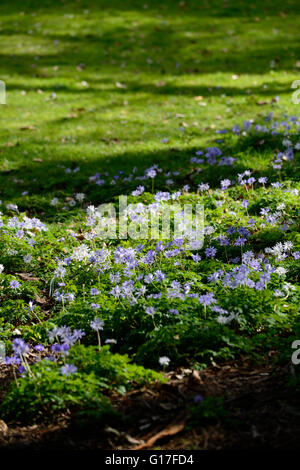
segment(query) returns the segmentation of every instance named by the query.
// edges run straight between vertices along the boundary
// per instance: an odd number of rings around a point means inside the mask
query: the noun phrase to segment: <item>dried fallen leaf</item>
[[[185,422],[187,421],[183,421],[183,422],[171,424],[161,431],[153,436],[144,443],[137,446],[132,449],[135,450],[140,450],[149,447],[153,446],[156,442],[158,440],[162,438],[175,435],[182,431],[185,427]]]
[[[113,428],[109,426],[108,425],[105,429],[106,432],[114,434],[117,436],[120,436],[120,432],[114,428]]]
[[[37,303],[40,304],[45,304],[47,303],[47,299],[43,297],[41,297],[37,294],[35,294],[34,297]]]
[[[6,435],[8,432],[8,427],[6,423],[2,420],[0,418],[0,433],[3,433],[1,434]]]
[[[16,275],[18,275],[22,280],[29,281],[38,281],[36,282],[40,281],[40,279],[36,277],[34,277],[27,273],[16,273]]]
[[[139,440],[132,437],[128,434],[125,434],[124,436],[130,444],[141,445],[145,444],[143,440]]]
[[[192,380],[199,383],[203,383],[203,382],[199,374],[199,371],[195,370],[193,370],[192,375]]]

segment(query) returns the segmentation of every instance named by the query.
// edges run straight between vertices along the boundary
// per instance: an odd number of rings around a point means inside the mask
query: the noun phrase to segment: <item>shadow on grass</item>
[[[270,163],[273,158],[273,152],[275,147],[280,145],[285,135],[272,136],[268,134],[240,137],[228,135],[221,144],[216,143],[217,137],[213,136],[206,146],[217,145],[223,150],[223,155],[233,156],[236,160],[234,166],[205,165],[200,174],[193,171],[193,166],[190,162],[191,158],[199,148],[192,145],[184,148],[169,148],[156,150],[124,151],[119,153],[115,151],[103,158],[96,158],[89,155],[87,160],[71,161],[66,157],[68,149],[56,156],[55,162],[50,159],[49,149],[45,148],[44,160],[40,162],[29,161],[27,165],[16,170],[7,172],[0,171],[1,198],[4,203],[13,201],[18,204],[20,211],[26,211],[32,216],[41,216],[50,221],[57,217],[57,211],[49,205],[52,197],[58,197],[62,200],[73,195],[78,192],[85,192],[88,202],[96,205],[111,201],[121,194],[128,194],[140,184],[145,185],[147,191],[151,192],[151,182],[134,180],[130,182],[122,182],[118,181],[113,185],[109,184],[114,176],[121,175],[129,176],[138,164],[138,175],[142,175],[145,169],[155,163],[166,171],[180,172],[172,177],[174,184],[171,188],[165,185],[166,177],[158,176],[155,181],[155,190],[176,190],[186,184],[190,185],[191,190],[195,191],[199,183],[209,181],[211,189],[220,187],[220,180],[227,178],[235,181],[237,174],[249,169],[254,169],[253,175],[257,177],[263,175],[268,177],[269,183],[278,181],[278,173],[273,170]],[[288,180],[298,180],[299,168],[296,159],[285,164],[281,177]],[[93,182],[89,182],[89,178],[98,172],[106,182],[103,186],[98,186]],[[63,220],[70,219],[78,212],[77,208],[65,214]],[[22,196],[23,191],[28,191],[28,195]],[[79,166],[81,171],[73,172]],[[13,153],[15,149],[7,149]]]
[[[211,87],[210,83],[203,84],[203,78],[199,77],[199,85],[178,85],[171,82],[167,82],[163,85],[152,83],[144,83],[141,81],[126,80],[126,89],[117,88],[115,84],[110,80],[105,79],[89,80],[89,88],[80,88],[73,85],[69,86],[58,83],[55,85],[43,85],[42,91],[51,93],[53,92],[65,94],[70,94],[93,97],[99,100],[99,93],[104,92],[108,92],[119,93],[122,98],[125,99],[130,96],[130,101],[131,105],[140,103],[145,100],[144,94],[152,95],[157,95],[162,97],[175,96],[183,96],[192,97],[200,95],[205,98],[226,96],[230,97],[259,95],[272,98],[276,96],[291,93],[291,86],[277,81],[270,82],[267,87],[259,86],[235,87],[225,86]],[[9,84],[8,91],[21,90],[19,91],[33,92],[37,92],[37,87],[32,85],[24,84],[17,84],[12,80]],[[142,93],[144,97],[132,97],[136,93]],[[110,103],[110,107],[113,107],[115,103]],[[120,104],[115,104],[116,107]]]
[[[194,11],[201,13],[208,13],[213,17],[233,17],[231,16],[248,17],[261,12],[263,16],[268,15],[279,15],[283,18],[288,14],[294,14],[299,10],[299,6],[298,2],[292,1],[283,4],[281,0],[267,0],[262,4],[260,0],[255,0],[250,3],[243,0],[228,0],[222,3],[218,0],[209,0],[205,1],[193,0],[186,2],[175,2],[168,0],[163,1],[159,0],[153,0],[147,3],[141,3],[140,0],[111,0],[108,2],[105,0],[86,0],[78,5],[74,4],[74,0],[45,0],[41,2],[38,0],[17,0],[13,2],[9,0],[2,0],[0,12],[8,14],[6,12],[17,13],[24,12],[29,13],[34,12],[39,13],[43,12],[55,14],[59,10],[65,13],[71,13],[74,11],[83,12],[86,8],[91,13],[102,13],[106,11],[123,13],[128,12],[141,11],[155,13],[166,11],[172,14],[179,14],[184,17]]]
[[[300,48],[297,34],[290,30],[284,40],[273,31],[283,25],[287,14],[294,15],[288,19],[296,24],[300,11],[298,3],[294,0],[284,6],[278,1],[267,2],[262,6],[260,2],[252,2],[250,6],[243,1],[231,1],[221,6],[216,2],[190,2],[181,8],[177,2],[168,1],[164,2],[152,1],[146,10],[139,2],[116,0],[110,3],[103,1],[93,2],[86,0],[83,5],[54,0],[43,2],[42,7],[38,1],[17,2],[13,3],[3,2],[1,7],[8,16],[1,29],[3,37],[7,36],[18,41],[24,36],[28,36],[28,29],[32,29],[30,36],[33,42],[47,41],[40,53],[1,54],[0,74],[26,77],[51,78],[56,77],[55,73],[45,69],[56,66],[70,67],[69,73],[75,75],[77,63],[84,64],[84,78],[91,81],[95,72],[99,77],[95,83],[95,88],[103,77],[127,72],[179,76],[186,74],[202,75],[206,73],[225,72],[243,74],[262,74],[270,71],[270,63],[274,62],[275,69],[290,71],[295,70],[295,61],[300,52]],[[52,23],[66,21],[63,33],[44,32],[34,28],[32,12],[54,18]],[[80,27],[76,18],[75,33],[70,35],[67,14],[76,14],[83,23]],[[10,23],[9,14],[16,14],[16,5],[20,5],[18,11],[27,11],[26,15],[20,16],[17,26]],[[44,52],[46,47],[52,48],[57,39],[57,51],[50,54]],[[138,14],[138,20],[133,25],[130,21],[130,13]],[[192,90],[176,88],[173,92],[188,93]],[[92,16],[82,14],[85,8],[89,9]],[[103,21],[104,28],[101,32],[96,32]],[[138,80],[131,85],[140,89]],[[233,33],[228,33],[229,28],[233,28]],[[168,15],[164,20],[163,11]],[[120,17],[123,22],[120,26]]]

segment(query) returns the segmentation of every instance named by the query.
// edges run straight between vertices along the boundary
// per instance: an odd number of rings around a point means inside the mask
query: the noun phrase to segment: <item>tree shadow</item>
[[[285,17],[280,17],[280,2],[273,2],[275,6],[266,4],[262,7],[257,1],[250,9],[246,8],[244,2],[228,2],[228,6],[221,7],[215,2],[191,2],[184,8],[180,8],[172,2],[166,2],[165,7],[158,2],[151,2],[148,9],[143,9],[140,4],[134,1],[122,2],[118,0],[108,3],[103,1],[95,2],[86,1],[85,4],[96,17],[91,20],[83,14],[84,6],[74,5],[74,2],[60,2],[53,0],[40,4],[34,1],[22,3],[23,9],[32,12],[50,15],[54,22],[63,21],[67,26],[55,34],[32,28],[33,20],[29,15],[20,16],[17,28],[8,17],[16,13],[14,5],[4,2],[7,16],[1,30],[2,36],[16,40],[28,35],[28,27],[32,29],[30,37],[35,43],[41,41],[56,52],[44,54],[42,46],[41,53],[1,54],[1,64],[0,73],[4,75],[45,78],[60,77],[51,69],[55,66],[70,67],[69,72],[76,76],[76,64],[84,64],[84,78],[91,82],[96,75],[96,83],[113,74],[119,74],[123,72],[179,76],[192,74],[199,75],[221,72],[240,74],[262,74],[270,71],[270,64],[274,63],[275,70],[295,71],[295,58],[299,57],[300,49],[297,33],[292,31],[285,35],[284,42],[281,35],[274,32],[275,26],[282,26]],[[82,19],[82,27],[76,25],[76,33],[70,34],[65,11],[73,12]],[[296,24],[299,13],[298,3],[294,0],[285,6],[285,12],[293,13],[292,24]],[[133,24],[123,18],[121,26],[119,19],[131,12],[137,12],[139,21]],[[246,15],[253,15],[262,13],[263,21],[268,11],[270,16],[264,23],[256,22]],[[165,21],[163,16],[158,18],[153,12],[162,13],[167,7],[168,13]],[[97,31],[97,18],[103,22],[103,31]],[[231,31],[228,19],[234,17]],[[210,19],[215,18],[212,25]],[[53,41],[59,41],[56,46]]]
[[[93,2],[86,0],[78,5],[74,4],[74,0],[44,0],[42,3],[38,0],[25,0],[12,2],[8,0],[2,0],[0,7],[0,11],[4,13],[18,13],[22,12],[29,13],[33,12],[38,13],[45,12],[54,14],[59,9],[70,14],[73,10],[82,11],[88,9],[90,13],[116,12],[122,13],[127,12],[141,11],[154,13],[167,12],[171,14],[179,14],[183,17],[191,15],[192,12],[207,13],[213,17],[233,17],[237,16],[244,17],[248,17],[256,14],[260,12],[264,15],[281,15],[282,18],[289,14],[295,14],[299,8],[298,2],[290,1],[283,5],[281,0],[267,0],[262,4],[259,0],[255,0],[250,3],[240,0],[228,0],[222,3],[218,0],[208,0],[204,1],[194,0],[189,0],[189,2],[178,2],[155,0],[151,0],[151,2],[141,4],[140,0],[121,1],[123,0],[93,0]]]
[[[192,191],[197,191],[198,184],[202,182],[209,182],[211,188],[219,188],[221,179],[236,180],[238,174],[250,169],[255,177],[267,176],[269,183],[278,181],[278,173],[273,169],[271,164],[275,148],[281,148],[281,143],[285,136],[282,132],[275,135],[266,134],[241,136],[225,135],[222,143],[218,143],[219,139],[218,135],[211,133],[206,144],[201,150],[209,146],[219,146],[224,156],[233,156],[236,160],[234,166],[204,165],[201,173],[197,173],[191,159],[199,148],[192,145],[187,145],[183,148],[170,148],[150,150],[145,148],[133,151],[123,150],[119,152],[115,150],[109,151],[109,145],[105,158],[100,159],[94,155],[87,155],[86,160],[76,160],[70,161],[68,148],[59,148],[54,161],[50,150],[45,146],[43,160],[38,162],[31,160],[24,166],[16,170],[7,172],[0,170],[0,176],[1,198],[3,203],[10,202],[17,203],[21,211],[26,211],[31,215],[40,216],[49,221],[57,220],[57,211],[49,205],[52,197],[59,197],[62,201],[78,192],[86,193],[88,202],[97,205],[112,201],[121,194],[129,194],[140,184],[146,185],[146,190],[152,192],[151,181],[144,181],[134,180],[124,182],[120,176],[143,175],[146,168],[155,164],[167,171],[171,172],[171,177],[174,181],[174,185],[166,187],[166,176],[158,176],[155,181],[155,190],[172,191],[181,188],[187,183]],[[297,181],[299,174],[299,164],[295,160],[285,163],[280,178]],[[100,174],[105,181],[104,186],[99,186],[88,179],[95,174]],[[78,212],[77,208],[62,215],[64,220],[72,219]],[[36,140],[30,145],[41,145],[40,141]],[[118,178],[115,185],[110,184],[114,177]],[[28,191],[28,196],[21,196],[24,191]],[[92,135],[88,134],[84,137],[88,140]],[[137,167],[137,173],[133,173],[133,167]],[[13,154],[15,149],[6,149]]]

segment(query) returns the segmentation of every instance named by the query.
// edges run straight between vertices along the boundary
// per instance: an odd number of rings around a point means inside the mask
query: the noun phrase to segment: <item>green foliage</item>
[[[288,270],[282,277],[272,273],[268,288],[262,291],[242,286],[233,289],[209,282],[208,277],[218,269],[227,273],[237,265],[231,260],[251,249],[256,256],[266,257],[265,249],[283,241],[292,241],[296,250],[299,245],[299,153],[295,148],[298,136],[279,126],[276,132],[242,132],[243,120],[253,119],[255,125],[265,125],[271,111],[279,124],[297,111],[291,100],[291,84],[295,79],[296,55],[298,40],[298,2],[292,0],[283,6],[279,0],[263,3],[257,0],[248,5],[242,0],[216,1],[152,1],[145,5],[137,0],[124,1],[18,0],[0,3],[1,25],[1,79],[7,83],[7,104],[0,115],[0,208],[0,263],[5,269],[0,274],[0,339],[10,348],[10,341],[20,335],[32,345],[41,342],[47,349],[50,345],[47,331],[55,325],[84,329],[83,345],[72,348],[69,358],[79,370],[70,377],[61,376],[58,365],[43,361],[31,367],[35,375],[20,379],[7,395],[0,409],[11,418],[40,419],[74,407],[95,415],[107,406],[102,394],[114,389],[123,393],[132,386],[162,379],[156,372],[143,369],[140,364],[159,368],[159,357],[170,357],[170,368],[187,363],[202,369],[213,361],[226,361],[246,354],[264,357],[274,348],[289,360],[289,337],[299,333],[299,303],[297,287],[300,273],[299,263],[290,256],[274,266]],[[180,202],[203,203],[206,222],[215,231],[206,237],[199,264],[193,261],[192,252],[175,259],[158,257],[155,268],[167,273],[169,282],[192,283],[193,293],[214,292],[219,307],[235,317],[228,325],[220,324],[217,313],[204,307],[194,298],[179,299],[168,296],[169,284],[155,282],[147,285],[147,295],[132,302],[111,296],[111,269],[96,270],[92,263],[70,263],[62,280],[54,274],[59,262],[71,256],[73,249],[85,242],[94,251],[102,248],[102,241],[91,239],[86,219],[86,206],[110,202],[117,204],[119,195],[127,194],[129,203],[153,203],[156,190],[180,191],[188,183],[190,192],[183,191]],[[191,161],[196,152],[215,145],[236,159],[234,165],[209,165],[204,161],[200,172]],[[37,217],[47,224],[47,232],[21,232],[6,226],[9,217]],[[244,247],[236,246],[232,238],[229,246],[221,246],[215,238],[225,234],[229,227],[248,227],[251,233]],[[293,139],[295,159],[285,162],[281,171],[274,170],[271,163],[286,137]],[[117,339],[112,350],[125,355],[113,354],[104,346],[100,353],[95,349],[96,336],[89,323],[99,314],[105,325],[100,340]],[[155,164],[164,169],[153,181],[142,180],[146,191],[138,197],[132,195],[145,168]],[[237,175],[249,169],[255,178],[266,175],[269,184],[246,189],[237,182]],[[279,204],[285,204],[279,223],[272,225],[264,221],[260,210],[267,208],[274,214]],[[64,291],[76,295],[73,302],[57,303],[52,294],[60,282]],[[139,241],[107,241],[106,247],[136,247]],[[143,280],[153,267],[144,265],[136,268],[135,274]],[[216,134],[218,130],[231,129],[235,123],[241,126],[240,134]],[[216,259],[207,258],[203,252],[208,245],[218,248]],[[89,179],[96,174],[105,175],[106,183],[100,186]],[[232,183],[227,191],[220,190],[220,181],[226,177]],[[203,194],[196,189],[202,182],[209,182],[211,188]],[[165,171],[171,173],[174,184],[167,186]],[[147,249],[155,250],[156,241],[147,240]],[[247,211],[241,208],[242,198],[250,202]],[[12,280],[20,281],[19,289],[9,287]],[[76,199],[77,192],[86,194],[83,203]],[[144,311],[150,306],[156,309],[152,317]],[[281,189],[271,186],[277,180],[283,184]],[[99,290],[97,297],[90,294],[92,287]],[[29,302],[35,302],[34,312],[28,309]],[[136,281],[136,288],[143,288],[143,281]],[[98,311],[92,308],[93,301],[99,305]],[[256,282],[259,275],[257,271],[252,277]],[[18,204],[18,210],[6,206]],[[275,289],[283,293],[274,297]]]
[[[110,390],[114,390],[120,393],[125,393],[128,389],[155,381],[163,381],[163,375],[134,364],[130,364],[128,357],[110,353],[109,346],[105,346],[99,351],[94,347],[86,347],[78,345],[70,350],[67,361],[76,366],[77,371],[67,376],[62,374],[61,369],[63,362],[54,363],[48,360],[43,360],[32,366],[31,371],[12,384],[0,407],[0,415],[8,419],[16,419],[23,422],[27,422],[53,419],[60,412],[72,411],[76,412],[80,411],[80,416],[101,416],[113,412],[109,401],[103,394]]]
[[[32,368],[33,376],[29,375],[24,378],[19,379],[17,383],[13,383],[10,390],[5,397],[1,404],[0,409],[1,415],[6,419],[15,419],[24,422],[28,422],[53,419],[60,412],[65,412],[71,409],[99,409],[105,412],[109,410],[110,405],[108,400],[104,398],[102,393],[106,385],[105,381],[95,377],[95,374],[83,374],[75,373],[69,376],[62,375],[58,366],[50,361],[43,361]]]
[[[108,346],[103,346],[99,352],[96,347],[86,347],[82,345],[78,345],[72,348],[68,360],[77,366],[79,371],[86,373],[94,373],[96,377],[105,378],[108,387],[115,389],[123,393],[132,387],[150,383],[158,380],[162,382],[163,378],[162,374],[156,372],[135,364],[131,364],[127,355],[115,354],[111,353]]]
[[[233,358],[242,353],[250,353],[252,349],[251,343],[247,338],[237,334],[229,327],[214,323],[216,322],[189,318],[177,325],[166,327],[152,333],[148,341],[139,348],[136,357],[137,361],[155,367],[158,362],[159,357],[163,355],[166,350],[173,363],[194,362],[200,364],[209,364],[211,359],[228,360]]]

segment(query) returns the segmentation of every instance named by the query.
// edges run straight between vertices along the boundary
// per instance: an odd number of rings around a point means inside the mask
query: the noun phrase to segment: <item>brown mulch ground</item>
[[[168,382],[164,384],[157,384],[130,392],[123,396],[116,395],[112,397],[115,407],[123,412],[128,419],[109,423],[104,426],[95,424],[75,425],[66,417],[61,417],[60,421],[54,425],[34,425],[25,428],[0,421],[0,448],[61,449],[159,449],[176,450],[205,449],[209,450],[222,449],[297,449],[300,445],[300,398],[296,390],[287,386],[288,377],[290,377],[290,366],[278,366],[274,368],[271,364],[255,365],[245,359],[228,363],[220,367],[215,367],[199,372],[188,369],[180,369],[168,374]],[[211,423],[200,422],[191,426],[189,422],[189,407],[197,393],[206,396],[224,396],[224,407],[228,412],[229,419]],[[2,377],[8,377],[7,367],[1,366]]]

